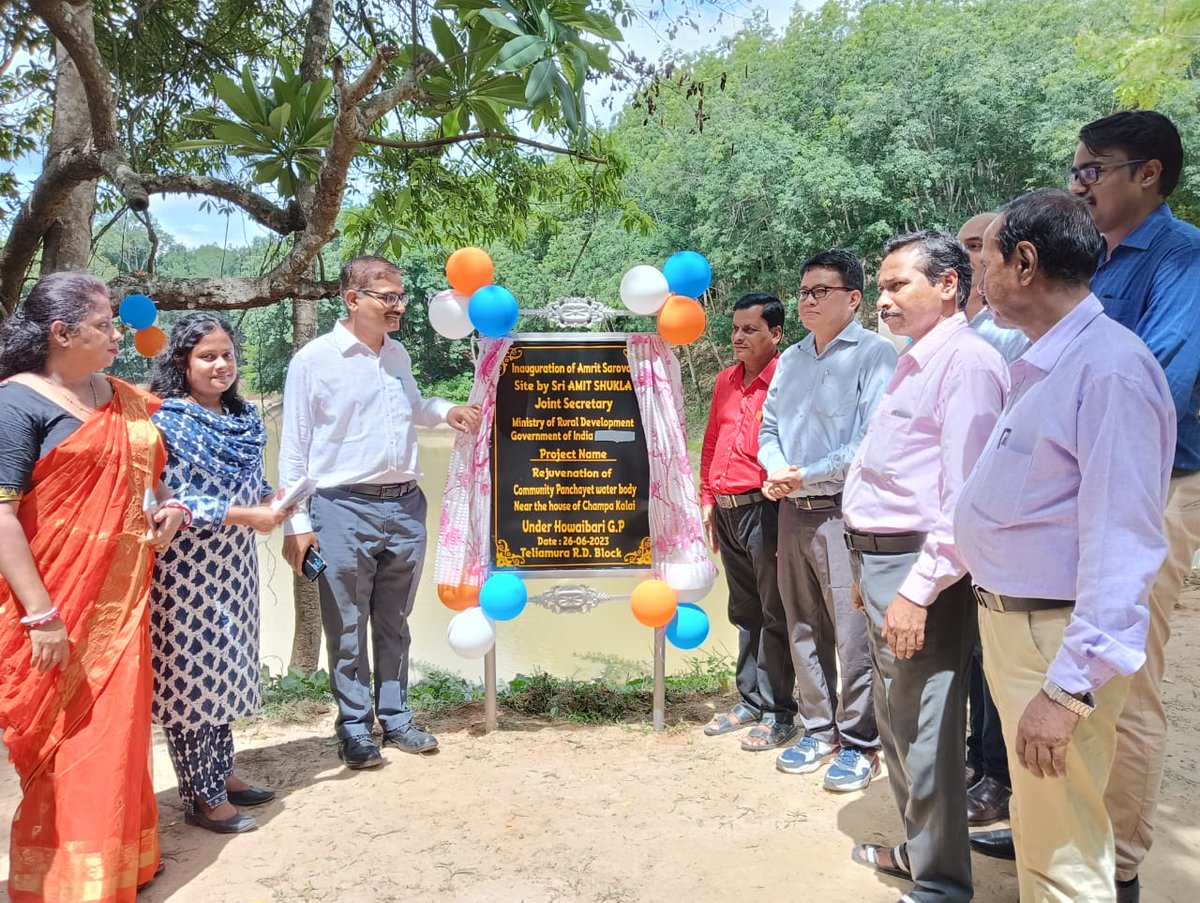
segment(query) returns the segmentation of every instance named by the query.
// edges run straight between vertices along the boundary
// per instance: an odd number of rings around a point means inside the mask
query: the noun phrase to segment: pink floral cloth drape
[[[649,454],[651,483],[649,513],[654,575],[664,580],[686,598],[694,591],[706,592],[718,574],[707,552],[685,434],[682,383],[678,361],[660,336],[636,334],[628,338],[628,353],[634,390],[638,400]]]
[[[716,568],[708,557],[687,447],[682,404],[682,386],[678,361],[658,335],[630,335],[627,346],[632,382],[642,418],[650,464],[649,515],[654,574],[687,596],[687,590],[707,590],[716,578]],[[461,434],[454,443],[445,490],[435,568],[437,585],[480,587],[490,573],[490,528],[492,497],[490,454],[496,392],[501,366],[513,341],[509,339],[484,339],[469,402],[482,406],[483,422],[478,434]]]
[[[503,339],[483,339],[475,377],[468,403],[480,404],[483,414],[481,427],[476,434],[459,434],[453,447],[444,495],[435,568],[436,583],[440,585],[480,587],[490,572],[490,532],[492,493],[490,466],[490,451],[497,385],[502,364],[513,340]]]

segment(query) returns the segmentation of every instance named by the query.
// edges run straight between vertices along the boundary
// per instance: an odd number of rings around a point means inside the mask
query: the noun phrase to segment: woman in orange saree
[[[87,275],[60,273],[41,279],[25,302],[22,320],[5,326],[0,352],[0,406],[6,413],[0,454],[0,727],[24,794],[13,821],[8,894],[16,903],[122,903],[134,900],[137,886],[152,879],[160,863],[156,804],[149,769],[151,692],[148,605],[154,550],[167,544],[187,512],[163,507],[148,522],[142,506],[146,489],[155,489],[165,460],[162,445],[149,416],[158,406],[154,396],[94,372],[111,364],[120,338],[103,283]],[[18,464],[31,433],[40,454],[25,475]]]

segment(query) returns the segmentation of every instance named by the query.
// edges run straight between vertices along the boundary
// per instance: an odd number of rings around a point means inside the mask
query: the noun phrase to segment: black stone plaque
[[[493,562],[497,569],[524,571],[619,569],[648,569],[652,562],[649,532],[649,462],[641,416],[631,380],[624,340],[580,334],[561,341],[515,340],[503,364],[497,388],[491,460],[493,495]]]

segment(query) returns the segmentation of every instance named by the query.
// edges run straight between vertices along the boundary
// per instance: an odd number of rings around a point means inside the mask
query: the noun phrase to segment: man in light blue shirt
[[[833,758],[824,780],[825,789],[838,792],[863,789],[879,771],[879,738],[871,689],[873,676],[865,616],[851,603],[849,554],[844,542],[841,502],[842,483],[875,407],[895,369],[897,354],[888,340],[863,328],[856,318],[865,282],[861,263],[851,250],[837,249],[814,256],[805,263],[798,296],[799,317],[811,334],[782,354],[764,407],[758,458],[769,476],[762,489],[769,499],[779,499],[778,574],[797,677],[799,708],[806,736],[777,758],[777,768],[787,773],[812,773]]]

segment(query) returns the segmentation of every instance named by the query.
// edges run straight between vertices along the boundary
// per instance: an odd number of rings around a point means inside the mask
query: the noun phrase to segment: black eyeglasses
[[[842,291],[854,291],[850,287],[817,285],[809,289],[801,288],[796,291],[795,296],[799,301],[804,302],[810,298],[816,301],[820,301],[826,298],[831,292]]]
[[[385,293],[366,289],[358,289],[356,293],[370,295],[380,301],[385,307],[394,308],[406,306],[410,297],[408,293],[402,293],[389,292]]]
[[[1096,183],[1105,172],[1127,166],[1143,164],[1150,161],[1146,159],[1136,159],[1113,163],[1104,164],[1094,163],[1078,168],[1072,168],[1069,172],[1067,182],[1069,187],[1077,182],[1084,186],[1090,186]]]

